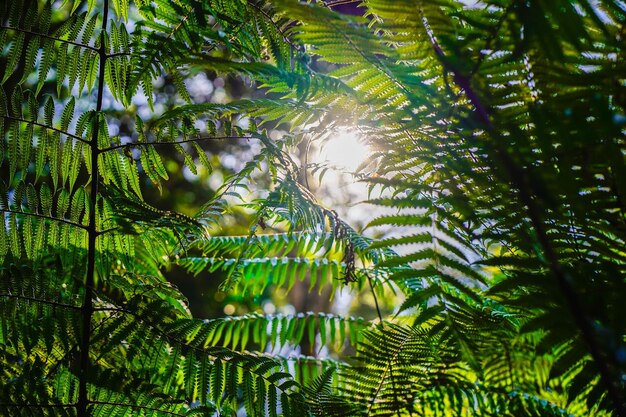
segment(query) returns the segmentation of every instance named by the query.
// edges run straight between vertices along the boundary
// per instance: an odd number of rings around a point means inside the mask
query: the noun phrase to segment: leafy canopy
[[[358,17],[341,14],[331,7],[343,2],[151,0],[54,1],[12,0],[1,5],[0,142],[2,216],[0,302],[0,414],[11,416],[41,415],[100,416],[234,415],[273,416],[626,415],[624,376],[626,371],[625,284],[625,199],[624,4],[619,1],[483,0],[470,7],[455,1],[363,0]],[[184,296],[165,277],[173,264],[201,277],[208,272],[225,271],[224,291],[258,294],[307,280],[311,291],[348,287],[355,292],[371,292],[375,302],[395,292],[403,300],[394,313],[370,321],[330,314],[248,315],[209,320],[191,317]],[[370,187],[371,203],[382,213],[368,224],[397,231],[377,240],[363,236],[318,201],[303,179],[310,174],[289,152],[304,142],[326,137],[341,128],[357,129],[373,151],[360,176]],[[167,187],[168,174],[162,155],[175,150],[191,172],[213,169],[203,144],[213,139],[259,141],[260,151],[193,217],[157,208],[142,196],[147,187]],[[254,79],[264,97],[221,104],[192,101],[184,81],[200,70]],[[252,186],[251,175],[266,171],[272,185],[264,197],[245,203],[255,214],[247,236],[219,236],[218,225],[228,203]],[[164,76],[176,86],[181,103],[166,112],[157,111],[154,82]],[[133,130],[124,140],[109,129],[118,117],[128,119]],[[138,117],[134,100],[143,97],[154,112],[149,121]],[[284,126],[290,131],[277,139],[265,129]],[[297,346],[314,346],[316,351],[302,352]]]

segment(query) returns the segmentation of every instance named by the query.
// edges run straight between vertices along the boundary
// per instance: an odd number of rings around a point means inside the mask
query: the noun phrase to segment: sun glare
[[[352,131],[343,130],[332,136],[322,144],[319,156],[320,160],[328,162],[332,166],[350,172],[354,172],[366,159],[368,155],[368,149],[356,133]]]

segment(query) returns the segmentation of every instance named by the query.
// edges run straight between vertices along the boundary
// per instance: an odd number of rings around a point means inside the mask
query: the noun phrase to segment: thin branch
[[[330,1],[325,1],[323,4],[328,7],[330,7],[347,4],[354,3],[362,3],[362,0],[328,0]]]
[[[113,58],[121,56],[129,56],[133,54],[130,52],[117,52],[119,53],[115,53],[109,54],[107,55],[107,59],[109,58]]]
[[[80,228],[87,231],[87,226],[68,220],[60,218],[33,213],[19,211],[7,209],[0,209],[0,212],[7,213],[11,213],[15,214],[35,217],[60,222]]]
[[[250,136],[220,136],[216,137],[200,137],[178,141],[169,142],[165,141],[145,142],[136,142],[116,145],[100,150],[101,153],[107,152],[123,148],[131,148],[145,146],[157,146],[172,145],[188,143],[204,141],[205,140],[218,140],[241,139],[256,139],[256,137]]]
[[[381,324],[381,328],[384,328],[384,324],[382,314],[379,305],[377,297],[374,290],[371,277],[369,274],[365,273],[365,274],[367,278],[372,295],[374,299],[376,310]]]
[[[106,230],[97,231],[97,235],[99,236],[104,234],[112,232],[119,229],[119,227],[112,227],[114,228],[104,229]]]
[[[84,143],[89,144],[90,142],[81,137],[78,136],[54,127],[39,123],[39,122],[24,119],[6,115],[1,116],[6,119],[12,120],[25,123],[29,123],[38,126],[54,131],[67,136],[73,139],[80,141]]]
[[[115,307],[100,307],[92,309],[95,312],[105,312],[124,313],[130,313],[130,311],[129,310]]]
[[[34,408],[72,408],[76,407],[76,403],[72,404],[36,404],[23,403],[19,404],[0,404],[0,407],[14,407],[23,408],[27,407]]]
[[[25,296],[14,294],[0,294],[0,297],[15,298],[20,299],[37,302],[39,303],[51,305],[56,307],[74,309],[80,310],[80,307],[78,306],[67,304],[46,300],[38,298]]]
[[[45,34],[24,29],[7,26],[0,26],[0,29],[4,29],[13,30],[20,32],[53,40],[73,45],[79,47],[91,50],[97,53],[98,49],[97,48],[87,45],[72,41],[59,38]]]

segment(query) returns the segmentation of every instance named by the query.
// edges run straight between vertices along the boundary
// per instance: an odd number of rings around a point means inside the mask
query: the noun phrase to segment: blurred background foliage
[[[292,291],[287,292],[268,286],[262,295],[251,296],[220,291],[219,287],[225,278],[224,271],[206,272],[201,278],[192,276],[183,268],[172,264],[165,275],[188,299],[190,309],[194,316],[210,318],[251,313],[257,313],[336,312],[370,318],[375,318],[374,299],[368,291],[358,294],[344,293],[340,300],[331,299],[328,287],[321,293],[308,291],[309,280],[297,281]],[[325,206],[335,208],[339,215],[359,231],[363,231],[371,216],[370,208],[363,207],[367,196],[366,184],[359,182],[357,170],[368,155],[368,149],[363,141],[357,142],[358,131],[347,132],[331,132],[324,140],[302,141],[292,151],[292,156],[301,166],[300,180],[311,189]],[[210,173],[199,163],[196,175],[184,165],[184,157],[172,149],[169,153],[165,148],[160,154],[169,176],[165,186],[160,190],[145,176],[142,185],[146,202],[162,210],[170,210],[193,216],[203,204],[213,199],[226,178],[240,171],[260,151],[260,145],[256,139],[205,140],[200,144],[214,169]],[[110,96],[104,100],[109,112],[108,126],[112,136],[118,135],[123,143],[136,141],[134,116],[139,115],[148,126],[166,112],[186,102],[179,94],[174,78],[165,74],[154,81],[154,110],[150,109],[145,97],[137,96],[129,108],[120,107]],[[270,92],[248,77],[212,71],[197,70],[184,81],[188,94],[194,103],[227,103],[242,99],[279,98],[282,94]],[[252,224],[254,211],[233,203],[212,231],[227,236],[247,235]],[[350,15],[362,15],[364,11],[357,1],[329,3],[333,10]],[[289,124],[270,122],[265,125],[270,138],[279,138],[290,130]],[[267,173],[255,172],[251,181],[254,185],[253,190],[267,190],[272,187]],[[336,69],[337,65],[315,59],[307,64],[312,71],[323,73]],[[398,301],[392,295],[379,301],[386,312],[391,312]],[[227,59],[233,54],[224,48],[215,55]],[[66,16],[67,9],[60,8],[56,12],[61,22]],[[137,16],[131,12],[128,28],[132,29]],[[248,127],[248,118],[242,117],[239,122],[242,127]],[[247,201],[261,197],[253,192],[246,196]],[[374,236],[383,235],[384,229],[368,233]],[[276,64],[268,54],[265,58],[269,64]],[[46,87],[54,91],[54,78]],[[201,122],[195,126],[201,129],[206,128]],[[232,203],[245,202],[234,198]],[[273,232],[287,231],[274,228]]]

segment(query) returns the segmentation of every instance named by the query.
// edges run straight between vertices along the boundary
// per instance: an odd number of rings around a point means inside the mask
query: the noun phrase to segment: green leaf
[[[1,81],[0,84],[5,84],[5,83],[13,73],[15,67],[19,59],[22,55],[23,46],[25,37],[25,32],[18,32],[15,37],[12,41],[6,63],[5,68],[5,72]]]

